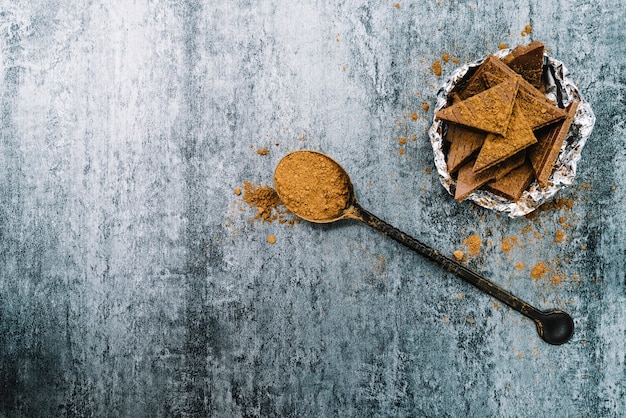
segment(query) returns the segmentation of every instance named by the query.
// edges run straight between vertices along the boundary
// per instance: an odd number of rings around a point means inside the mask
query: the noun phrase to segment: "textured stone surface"
[[[278,1],[4,1],[0,5],[1,134],[0,158],[0,416],[619,416],[626,407],[625,225],[626,175],[625,129],[626,44],[623,40],[624,5],[619,0],[521,1],[282,2]],[[595,111],[598,123],[584,151],[575,184],[531,217],[511,220],[467,203],[456,203],[438,183],[427,133],[437,87],[456,66],[496,51],[500,42],[511,45],[543,40],[552,55],[564,62]],[[447,254],[459,249],[466,252],[466,263],[538,307],[566,309],[574,317],[577,329],[571,342],[555,348],[540,341],[531,322],[363,225],[348,222],[330,225],[261,223],[233,191],[247,181],[271,186],[273,167],[286,152],[304,148],[324,151],[342,163],[351,175],[361,204],[384,219]],[[482,238],[481,252],[471,257],[463,241],[474,233]],[[541,278],[531,278],[533,265],[543,262],[548,270]],[[430,70],[440,60],[442,76]],[[521,34],[530,23],[533,33]]]

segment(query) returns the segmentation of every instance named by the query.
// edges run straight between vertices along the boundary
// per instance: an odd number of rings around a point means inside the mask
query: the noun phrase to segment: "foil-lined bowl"
[[[470,194],[467,198],[480,206],[515,217],[523,216],[533,211],[549,200],[560,190],[572,184],[575,177],[578,163],[581,158],[582,150],[593,129],[595,122],[595,116],[588,102],[584,100],[575,84],[568,76],[568,71],[561,61],[555,59],[544,53],[544,76],[545,94],[561,108],[565,108],[572,101],[579,102],[572,124],[557,159],[547,187],[541,188],[535,179],[517,201],[512,201],[485,190],[480,189]],[[433,121],[429,134],[434,154],[434,160],[440,181],[446,190],[453,196],[457,181],[448,173],[444,148],[444,137],[445,122],[436,118],[436,112],[448,105],[448,96],[457,85],[467,80],[484,61],[486,57],[456,69],[438,91]],[[503,49],[492,55],[501,59],[510,53],[511,49]]]

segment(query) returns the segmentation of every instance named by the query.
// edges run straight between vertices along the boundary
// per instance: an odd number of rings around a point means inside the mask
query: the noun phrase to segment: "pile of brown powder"
[[[463,242],[467,247],[468,249],[468,254],[471,256],[476,256],[480,253],[482,242],[482,240],[479,235],[475,234],[473,234],[466,238]]]
[[[547,265],[543,262],[538,262],[538,263],[534,265],[532,269],[530,274],[531,278],[535,279],[539,279],[543,277],[548,271],[548,269]]]
[[[286,207],[303,218],[311,220],[323,221],[333,219],[339,215],[349,206],[351,197],[350,188],[350,181],[343,169],[323,154],[311,151],[300,151],[289,154],[282,159],[276,168],[274,178],[275,185],[280,194]]]
[[[250,208],[256,208],[257,212],[254,216],[254,219],[258,219],[264,222],[270,222],[277,221],[281,223],[293,224],[299,222],[299,220],[291,217],[287,209],[282,206],[282,203],[277,193],[272,187],[259,185],[255,185],[245,180],[243,188],[243,200]],[[241,188],[235,188],[235,194],[241,195]]]
[[[442,75],[442,68],[441,61],[439,60],[437,60],[433,62],[431,66],[431,71],[432,71],[434,75],[438,76],[438,77]]]
[[[517,241],[517,237],[515,236],[509,236],[511,237],[506,237],[502,238],[501,246],[501,250],[504,252],[510,252],[513,247],[516,243]]]

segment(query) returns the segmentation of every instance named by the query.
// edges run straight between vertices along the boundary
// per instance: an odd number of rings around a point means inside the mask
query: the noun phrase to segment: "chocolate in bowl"
[[[572,184],[576,174],[577,166],[581,158],[582,150],[593,129],[595,116],[588,102],[584,100],[575,84],[568,76],[568,71],[562,62],[544,53],[543,60],[543,81],[546,97],[556,103],[558,107],[564,109],[574,100],[579,103],[571,126],[560,151],[546,187],[541,188],[536,178],[517,201],[513,201],[479,188],[466,198],[483,207],[515,217],[526,215],[554,197],[559,190]],[[448,173],[443,136],[446,122],[434,116],[433,123],[429,130],[429,134],[434,154],[434,160],[440,180],[445,189],[453,196],[457,181]],[[484,61],[486,57],[456,69],[438,91],[434,113],[448,106],[450,94],[459,86],[466,82]],[[501,59],[510,53],[512,49],[503,49],[492,55]]]

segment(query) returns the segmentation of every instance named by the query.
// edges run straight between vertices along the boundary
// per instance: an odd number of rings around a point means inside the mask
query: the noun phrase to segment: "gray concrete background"
[[[2,1],[0,5],[1,132],[0,157],[0,417],[55,416],[499,416],[619,416],[626,407],[625,224],[626,176],[625,127],[626,44],[623,27],[626,11],[621,1],[351,1],[132,1]],[[461,64],[496,51],[500,43],[513,45],[543,40],[553,56],[564,62],[598,117],[595,129],[586,147],[575,183],[533,216],[512,220],[468,203],[455,203],[437,180],[427,135],[437,88],[457,64],[443,61],[441,78],[429,68],[446,53]],[[340,161],[350,173],[362,205],[391,223],[449,255],[475,233],[484,240],[480,253],[465,262],[540,308],[562,308],[573,314],[577,329],[571,342],[556,348],[540,341],[531,322],[363,225],[348,223],[326,226],[260,223],[234,190],[246,181],[271,186],[273,166],[288,151],[304,148],[322,150]],[[531,268],[542,261],[550,272],[532,279]],[[506,236],[517,240],[509,252],[501,246]]]

